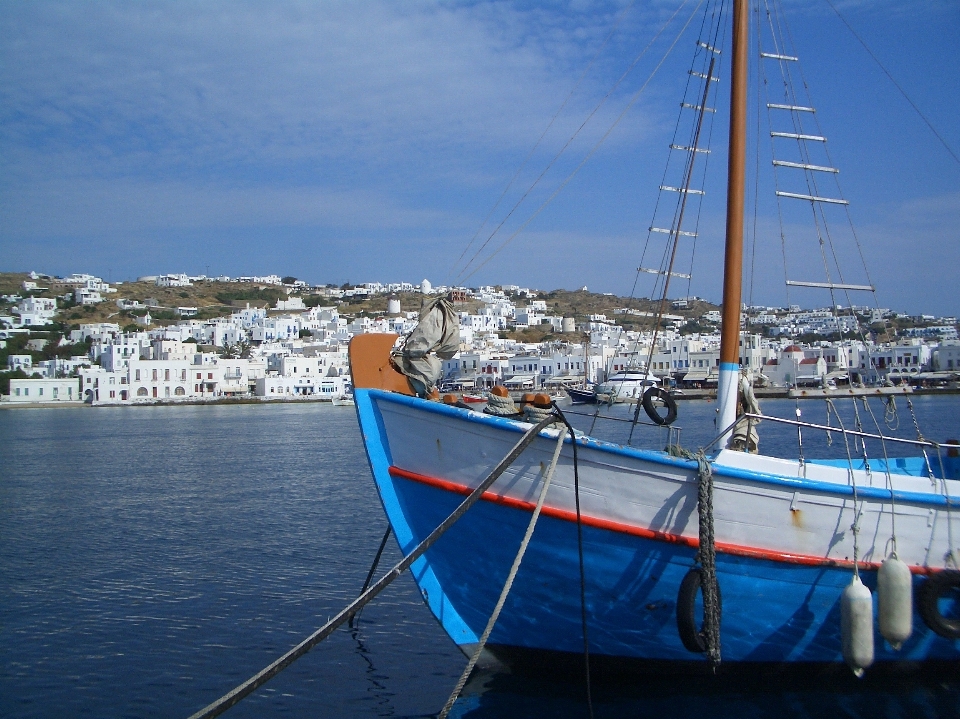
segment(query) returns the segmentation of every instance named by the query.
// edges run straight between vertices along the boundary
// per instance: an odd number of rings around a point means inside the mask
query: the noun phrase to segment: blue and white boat
[[[550,654],[565,658],[583,653],[585,625],[592,660],[648,662],[678,667],[706,664],[696,645],[698,626],[686,626],[677,608],[696,604],[699,583],[687,580],[698,571],[699,531],[698,490],[708,463],[712,479],[712,518],[716,578],[722,599],[720,637],[723,664],[839,664],[845,660],[842,599],[855,574],[870,590],[876,590],[878,570],[895,545],[897,559],[907,565],[907,621],[913,625],[896,650],[877,628],[868,629],[875,663],[960,660],[960,571],[960,461],[944,446],[918,440],[917,459],[901,462],[852,459],[837,463],[774,457],[733,449],[728,430],[702,461],[610,443],[587,436],[565,439],[535,532],[487,647],[495,656],[514,661]],[[441,523],[513,447],[531,423],[441,404],[418,396],[386,359],[396,337],[365,335],[350,345],[357,412],[373,475],[387,517],[402,550],[407,554]],[[537,501],[561,429],[545,429],[471,509],[411,567],[427,606],[453,641],[468,653],[476,646],[497,601]],[[739,374],[740,244],[742,240],[747,9],[745,0],[735,2],[730,170],[718,429],[754,419],[738,411]]]

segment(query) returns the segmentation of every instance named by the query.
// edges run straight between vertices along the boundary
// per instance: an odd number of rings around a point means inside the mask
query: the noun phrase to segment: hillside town
[[[481,393],[499,384],[513,390],[557,390],[600,382],[626,369],[647,369],[671,388],[707,390],[717,385],[720,312],[696,296],[673,300],[655,333],[651,308],[611,295],[591,295],[585,287],[576,296],[603,303],[607,310],[561,313],[555,294],[512,285],[452,288],[422,283],[366,283],[354,286],[312,286],[300,280],[272,275],[231,278],[172,274],[142,277],[135,283],[109,283],[87,273],[58,277],[30,272],[13,292],[0,296],[0,356],[5,359],[1,400],[6,404],[86,403],[96,405],[218,401],[233,398],[272,400],[334,400],[351,392],[347,350],[351,338],[361,333],[410,333],[419,321],[415,303],[431,296],[452,295],[459,310],[461,352],[444,363],[442,383],[446,389]],[[960,373],[960,350],[956,317],[908,316],[878,307],[827,307],[810,310],[793,307],[744,306],[740,361],[758,386],[779,387],[893,384],[956,388]],[[223,305],[189,304],[190,288],[213,288]],[[186,301],[181,305],[162,304],[157,298],[139,296],[146,287]],[[97,309],[110,309],[103,319],[83,321]],[[374,310],[361,304],[385,299],[385,309]],[[243,301],[244,294],[273,301]]]

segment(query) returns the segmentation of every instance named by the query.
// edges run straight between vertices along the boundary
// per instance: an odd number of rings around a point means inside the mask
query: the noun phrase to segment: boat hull
[[[596,390],[568,388],[565,390],[573,404],[594,404],[598,402]]]
[[[667,663],[703,662],[682,646],[676,623],[678,588],[693,564],[696,550],[696,463],[582,439],[579,443],[583,521],[584,580],[590,652],[604,657]],[[785,527],[764,517],[775,507],[796,502],[801,485],[752,482],[744,469],[715,467],[717,566],[723,606],[721,636],[723,661],[758,663],[840,663],[840,594],[851,578],[849,539],[841,529],[845,511],[852,517],[852,501],[841,491],[809,494],[803,506],[831,529],[823,540],[806,537],[822,533],[816,517],[810,516],[813,532],[798,531],[789,518]],[[519,438],[526,425],[373,390],[357,391],[358,410],[370,461],[384,507],[402,550],[408,553],[451,512]],[[540,437],[512,468],[412,569],[427,605],[453,640],[467,651],[476,643],[492,611],[529,520],[540,477],[556,439]],[[568,440],[542,515],[490,642],[496,651],[576,653],[582,651],[579,557],[572,488],[572,459]],[[960,643],[934,635],[916,616],[914,634],[897,653],[876,636],[877,661],[960,660]],[[926,523],[928,508],[918,504],[904,515],[899,542]],[[883,524],[882,501],[874,518],[864,509],[864,525]],[[860,571],[866,585],[875,589],[876,571]],[[872,544],[861,550],[874,561],[878,551]],[[927,550],[942,540],[928,532]],[[761,544],[745,541],[751,535],[767,540]],[[914,584],[924,581],[921,570],[916,570]],[[902,492],[903,507],[912,496]]]

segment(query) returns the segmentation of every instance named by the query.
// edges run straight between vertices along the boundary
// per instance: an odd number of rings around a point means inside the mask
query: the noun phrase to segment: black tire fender
[[[960,591],[960,571],[952,570],[944,570],[931,575],[921,584],[917,592],[917,598],[918,612],[927,626],[935,633],[945,638],[955,640],[960,639],[960,618],[947,618],[941,614],[938,604],[944,593],[950,590]]]
[[[659,425],[670,425],[676,420],[678,415],[676,401],[667,391],[659,387],[650,387],[642,394],[642,406],[649,418],[655,423]],[[655,399],[661,401],[667,409],[667,416],[661,416],[654,404]]]
[[[679,635],[684,646],[687,650],[696,653],[707,653],[707,647],[702,631],[702,627],[698,626],[696,615],[696,601],[702,587],[702,579],[701,568],[693,567],[687,573],[683,579],[679,588],[676,609],[676,616]],[[719,583],[717,589],[718,607],[722,605]]]

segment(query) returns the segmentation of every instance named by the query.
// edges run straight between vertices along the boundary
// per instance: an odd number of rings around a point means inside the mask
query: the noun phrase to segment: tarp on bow
[[[418,395],[425,396],[432,392],[442,373],[441,360],[452,359],[460,349],[459,319],[452,303],[446,298],[437,298],[426,303],[421,310],[418,325],[406,339],[399,351],[393,355],[394,363],[407,376]]]

